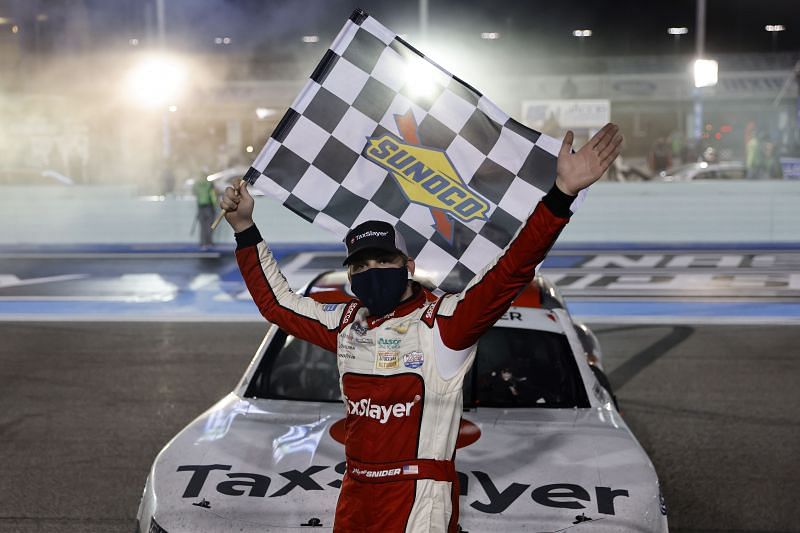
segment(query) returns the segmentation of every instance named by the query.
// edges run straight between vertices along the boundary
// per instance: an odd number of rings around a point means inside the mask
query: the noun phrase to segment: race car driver
[[[618,155],[623,139],[616,125],[608,124],[577,152],[572,152],[573,133],[566,134],[558,158],[555,183],[505,250],[469,283],[462,292],[438,297],[409,279],[415,268],[400,234],[387,222],[367,221],[353,228],[345,238],[348,272],[356,299],[340,305],[322,304],[292,292],[252,219],[253,201],[245,186],[229,187],[220,203],[237,241],[236,257],[245,282],[263,317],[289,333],[336,353],[345,408],[345,451],[347,466],[335,514],[334,531],[338,533],[371,532],[458,532],[458,481],[454,465],[456,442],[461,418],[463,380],[474,359],[478,339],[507,309],[516,295],[531,281],[539,264],[569,219],[571,204],[578,192],[598,179]]]

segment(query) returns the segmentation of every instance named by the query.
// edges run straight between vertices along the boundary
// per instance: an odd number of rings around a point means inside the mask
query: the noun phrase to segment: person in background
[[[492,401],[504,405],[510,405],[519,403],[523,403],[521,397],[527,378],[515,376],[510,368],[505,367],[497,371],[492,372],[490,384],[490,397]]]
[[[196,199],[197,205],[197,220],[200,230],[200,245],[203,250],[207,249],[213,245],[211,225],[215,218],[216,212],[215,207],[218,200],[213,184],[206,179],[204,171],[202,176],[195,180],[193,187],[193,193]]]
[[[746,145],[746,159],[745,163],[747,172],[747,179],[760,179],[761,177],[763,164],[762,161],[763,158],[761,142],[761,136],[759,132],[754,132],[750,139]]]
[[[664,137],[659,137],[654,144],[649,155],[649,162],[651,170],[656,174],[671,167],[672,163],[671,158],[671,146],[669,145]]]
[[[164,195],[170,195],[174,192],[175,184],[175,175],[173,169],[173,163],[170,159],[164,161],[160,174],[161,184],[161,189],[160,193]]]
[[[763,173],[765,178],[770,179],[783,179],[783,174],[779,154],[776,144],[770,139],[763,143]]]
[[[673,163],[677,161],[686,162],[681,160],[685,150],[685,146],[686,142],[683,135],[678,131],[673,131],[669,137],[669,141],[671,149],[671,159]]]

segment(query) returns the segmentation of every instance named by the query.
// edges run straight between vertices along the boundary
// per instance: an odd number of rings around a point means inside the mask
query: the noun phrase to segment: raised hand
[[[220,201],[220,208],[224,210],[226,219],[236,233],[240,232],[248,228],[253,225],[252,215],[254,206],[254,201],[247,188],[247,183],[243,180],[238,183],[237,188],[227,187]]]
[[[571,153],[574,136],[573,131],[568,131],[565,136],[558,156],[556,185],[563,192],[570,195],[575,195],[581,190],[589,186],[599,179],[619,154],[622,146],[623,138],[618,126],[608,123],[583,146],[575,153]]]

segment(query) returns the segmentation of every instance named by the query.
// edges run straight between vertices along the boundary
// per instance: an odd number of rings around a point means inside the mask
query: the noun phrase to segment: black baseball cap
[[[342,265],[348,265],[352,257],[357,253],[367,249],[375,249],[395,253],[400,253],[408,257],[406,245],[402,236],[390,223],[383,221],[372,220],[363,222],[348,232],[344,240],[347,251],[347,256]]]

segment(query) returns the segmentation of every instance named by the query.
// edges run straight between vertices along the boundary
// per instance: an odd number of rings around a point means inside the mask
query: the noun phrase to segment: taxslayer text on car
[[[469,496],[475,479],[485,494],[485,499],[477,499],[469,503],[470,507],[487,514],[501,513],[530,490],[530,498],[537,504],[553,508],[586,509],[593,498],[599,514],[615,515],[618,498],[629,498],[629,490],[598,486],[591,490],[577,484],[567,483],[553,483],[532,488],[531,484],[514,482],[504,487],[498,487],[487,472],[471,471],[471,476],[458,471],[460,496]],[[184,491],[182,498],[194,498],[199,497],[211,476],[217,478],[215,490],[220,494],[228,496],[266,497],[273,498],[284,496],[296,490],[309,491],[325,490],[321,483],[336,490],[341,487],[341,477],[325,482],[323,473],[331,466],[313,465],[303,471],[291,470],[270,476],[256,473],[230,472],[232,465],[216,464],[201,465],[182,465],[177,468],[177,472],[192,472]],[[334,472],[343,475],[346,470],[346,462],[341,462],[333,467]],[[280,487],[273,487],[273,478],[282,483]],[[227,479],[219,481],[223,474]],[[274,491],[269,494],[271,485]]]

